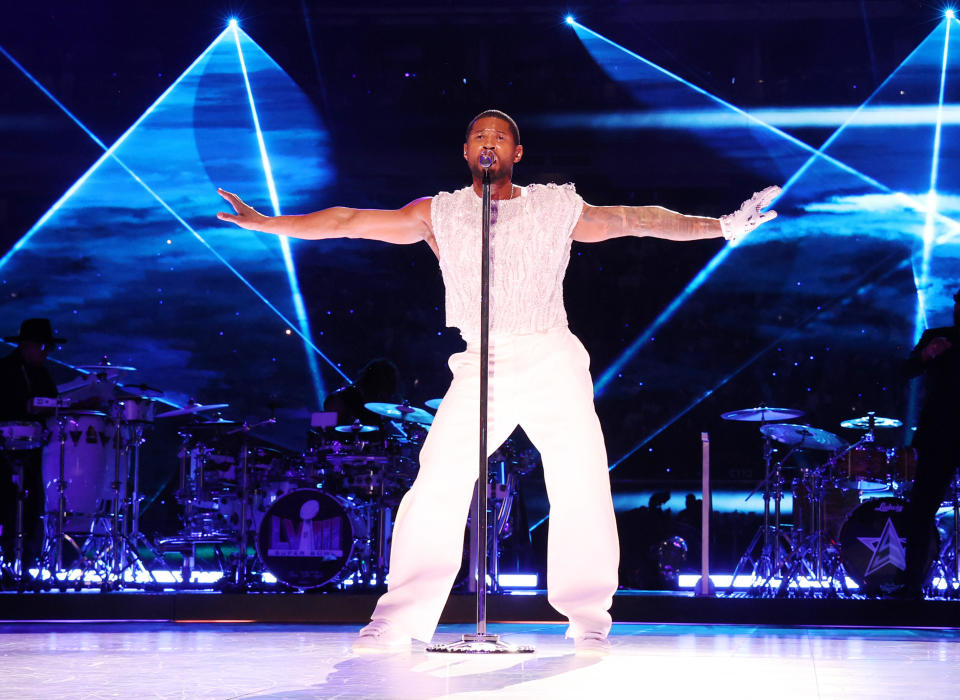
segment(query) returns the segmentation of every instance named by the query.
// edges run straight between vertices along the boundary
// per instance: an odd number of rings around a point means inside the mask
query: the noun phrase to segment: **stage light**
[[[238,20],[235,18],[230,18],[228,22],[228,27],[234,29],[238,28]]]
[[[955,13],[954,9],[951,8],[946,10],[945,15],[947,19],[954,19],[955,17]]]
[[[501,588],[536,588],[538,584],[538,576],[534,573],[502,573],[498,575],[498,583]]]
[[[572,15],[567,15],[565,19],[566,24],[570,25],[574,25],[575,21]]]

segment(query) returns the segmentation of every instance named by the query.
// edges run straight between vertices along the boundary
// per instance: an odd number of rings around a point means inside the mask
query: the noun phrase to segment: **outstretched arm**
[[[585,204],[580,218],[573,232],[573,240],[581,242],[598,242],[623,236],[649,236],[678,241],[685,241],[724,237],[729,240],[736,240],[761,224],[776,217],[776,211],[762,212],[780,192],[780,188],[774,186],[765,189],[744,202],[736,212],[719,218],[684,215],[658,206],[614,206],[598,207]]]
[[[245,203],[237,195],[218,188],[218,193],[234,208],[235,214],[223,212],[217,214],[218,219],[230,222],[245,229],[304,239],[359,238],[397,244],[410,244],[425,240],[429,243],[433,239],[430,212],[430,198],[417,199],[398,210],[370,210],[334,207],[303,215],[285,215],[272,217],[261,214]]]

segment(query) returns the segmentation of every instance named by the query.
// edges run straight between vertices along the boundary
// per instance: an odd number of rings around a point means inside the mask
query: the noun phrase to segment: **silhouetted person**
[[[0,359],[0,422],[32,422],[41,420],[30,404],[32,399],[38,397],[56,398],[58,394],[56,386],[46,366],[48,353],[58,344],[66,343],[65,339],[54,336],[49,319],[35,318],[23,321],[18,335],[2,338],[7,342],[17,342],[17,347],[12,353]],[[23,513],[24,535],[24,569],[34,564],[41,553],[43,541],[43,515],[45,507],[41,449],[13,450],[0,450],[0,525],[2,532],[0,539],[4,559],[9,563],[13,561],[15,548],[16,496],[17,491],[14,481],[17,460],[22,466],[26,493]]]
[[[960,462],[960,290],[954,296],[953,326],[926,329],[906,362],[906,373],[910,378],[924,374],[925,397],[913,442],[918,454],[917,474],[909,497],[907,512],[905,595],[909,597],[921,597],[929,563],[927,555],[931,542],[934,519]]]

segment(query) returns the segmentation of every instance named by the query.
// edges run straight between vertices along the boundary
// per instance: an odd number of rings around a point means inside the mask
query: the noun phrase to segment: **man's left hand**
[[[720,217],[720,223],[724,238],[734,243],[763,223],[776,218],[778,212],[771,210],[766,212],[762,210],[770,205],[781,193],[781,188],[777,186],[770,186],[754,194],[751,198],[745,201],[737,211]]]

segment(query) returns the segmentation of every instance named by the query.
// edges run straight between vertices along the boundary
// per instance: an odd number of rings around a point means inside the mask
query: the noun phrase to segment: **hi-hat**
[[[794,419],[804,415],[804,411],[796,409],[768,407],[764,406],[759,407],[730,411],[722,414],[722,418],[728,420],[742,421],[765,422]]]
[[[840,425],[843,428],[861,430],[867,430],[883,428],[897,428],[903,425],[902,421],[894,418],[878,417],[872,412],[868,412],[867,416],[842,421]]]
[[[364,407],[374,413],[388,418],[428,425],[433,422],[433,415],[421,409],[404,404],[378,403],[365,403]]]
[[[194,403],[181,408],[162,413],[155,416],[157,418],[161,418],[191,415],[203,412],[223,409],[229,407],[229,404],[224,403],[220,404],[213,404],[205,405]]]
[[[188,433],[202,430],[229,427],[238,425],[237,421],[222,419],[218,419],[214,420],[193,422],[178,428],[179,431]]]
[[[811,449],[833,451],[846,447],[848,443],[834,434],[824,430],[805,425],[787,424],[773,424],[760,427],[761,432],[766,436],[780,443],[794,447],[805,449]]]
[[[378,428],[374,426],[360,424],[358,421],[352,424],[346,425],[335,426],[335,431],[343,433],[367,433],[376,431]]]
[[[425,401],[424,405],[428,408],[432,409],[434,411],[438,409],[442,401],[441,397],[434,399],[430,399]]]

